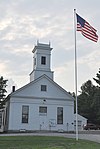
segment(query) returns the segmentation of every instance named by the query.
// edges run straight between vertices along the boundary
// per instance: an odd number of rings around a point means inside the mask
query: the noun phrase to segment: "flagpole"
[[[75,90],[76,94],[75,92],[76,96],[76,140],[78,140],[78,110],[77,106],[78,108],[77,103],[77,56],[76,43],[76,9],[74,9],[74,32],[75,38],[74,36],[75,40]]]

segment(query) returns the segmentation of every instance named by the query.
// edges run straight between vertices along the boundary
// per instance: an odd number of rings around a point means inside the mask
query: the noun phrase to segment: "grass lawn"
[[[50,137],[44,136],[46,137],[40,136],[0,136],[0,149],[100,149],[100,144],[94,142],[81,140],[77,141],[74,139],[70,139],[62,137]]]

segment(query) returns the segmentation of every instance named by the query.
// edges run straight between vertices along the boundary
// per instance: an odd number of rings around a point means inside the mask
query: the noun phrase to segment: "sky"
[[[53,48],[51,58],[52,59],[51,66],[51,70],[54,71],[54,81],[57,83],[69,92],[75,92],[75,60],[74,56],[75,50],[75,43],[74,20],[74,9],[76,9],[76,12],[93,26],[97,31],[98,36],[100,36],[100,20],[97,18],[100,18],[100,0],[83,0],[85,1],[79,0],[41,0],[0,0],[0,76],[4,76],[4,79],[8,79],[8,83],[7,90],[10,94],[12,86],[16,86],[16,90],[17,89],[25,85],[30,82],[29,75],[33,68],[33,58],[32,51],[37,42],[38,39],[40,43],[47,43],[45,44],[51,43],[51,47]],[[77,39],[76,37],[77,59],[77,86],[79,92],[82,84],[89,80],[93,81],[93,77],[96,77],[96,73],[98,72],[100,65],[100,40],[96,43],[87,39],[79,32],[76,33]]]

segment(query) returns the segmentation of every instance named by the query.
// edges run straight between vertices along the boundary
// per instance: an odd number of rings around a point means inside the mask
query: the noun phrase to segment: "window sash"
[[[36,65],[36,58],[34,58],[34,65]]]
[[[28,123],[29,113],[29,106],[22,106],[22,123]]]
[[[46,65],[46,58],[47,57],[43,56],[41,58],[41,63],[42,65]]]
[[[63,124],[63,107],[57,107],[57,124]]]
[[[41,85],[41,91],[47,91],[47,86],[45,85]]]
[[[41,107],[40,105],[39,109],[39,113],[46,113],[47,115],[47,107]]]
[[[41,107],[40,105],[39,110],[39,115],[42,116],[47,116],[47,107]]]

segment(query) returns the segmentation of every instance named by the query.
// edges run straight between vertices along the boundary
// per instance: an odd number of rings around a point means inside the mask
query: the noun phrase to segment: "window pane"
[[[22,109],[22,113],[24,114],[28,114],[28,112],[29,106],[23,106]]]
[[[63,124],[63,107],[58,107],[57,110],[57,124]]]
[[[34,58],[34,65],[36,65],[36,58]]]
[[[47,113],[47,107],[39,107],[39,113]]]
[[[22,123],[28,123],[28,115],[24,115],[23,113],[22,118]]]
[[[0,113],[0,126],[2,123],[2,113]]]
[[[45,65],[46,63],[46,57],[42,56],[41,59],[41,64]]]
[[[47,91],[47,86],[45,85],[41,85],[41,91]]]
[[[22,123],[28,123],[29,111],[29,106],[22,106]]]

